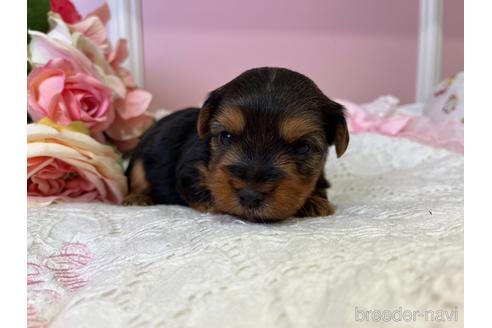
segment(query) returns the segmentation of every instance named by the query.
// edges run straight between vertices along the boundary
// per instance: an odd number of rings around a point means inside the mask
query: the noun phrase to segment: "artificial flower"
[[[153,114],[146,112],[152,98],[151,94],[144,90],[140,89],[130,89],[125,98],[117,99],[114,101],[115,119],[106,131],[107,134],[118,149],[123,152],[127,152],[135,147],[139,139],[139,138],[153,123],[155,119]]]
[[[29,124],[27,128],[27,185],[28,201],[37,203],[46,204],[58,201],[99,201],[120,204],[127,192],[127,181],[122,168],[119,162],[120,158],[111,147],[101,144],[86,134],[74,131],[69,127],[60,127],[55,123],[41,124],[49,122],[46,117],[42,122]]]
[[[81,20],[74,24],[70,24],[69,27],[72,32],[77,32],[82,34],[86,37],[93,41],[101,49],[106,57],[112,50],[112,46],[108,38],[105,26],[110,18],[110,13],[108,5],[105,2],[104,4],[86,16]]]
[[[72,62],[60,58],[49,61],[46,65],[32,69],[28,77],[28,111],[34,121],[47,117],[59,124],[66,125],[74,121],[82,121],[90,130],[94,136],[100,136],[103,131],[110,126],[114,119],[114,111],[111,103],[112,99],[111,91],[96,78],[83,72],[80,68]]]
[[[75,62],[85,72],[99,79],[109,88],[113,91],[115,97],[124,97],[126,93],[125,86],[123,82],[115,73],[107,61],[101,48],[90,39],[80,32],[72,32],[69,27],[58,14],[50,13],[48,17],[51,29],[47,34],[35,31],[29,31],[31,38],[28,51],[31,64],[35,67],[46,64],[50,60],[56,58],[63,58]]]
[[[126,39],[119,39],[114,48],[108,39],[105,27],[110,17],[109,7],[106,3],[82,18],[76,18],[70,1],[59,1],[54,4],[48,18],[50,29],[48,33],[29,31],[32,40],[28,49],[30,63],[34,69],[29,82],[29,112],[35,121],[46,116],[63,125],[75,120],[81,120],[90,128],[93,137],[102,142],[108,140],[122,152],[127,152],[133,149],[141,136],[154,122],[154,115],[147,111],[152,97],[150,93],[137,87],[132,75],[123,65],[129,55]],[[88,82],[98,81],[111,90],[110,106],[106,107],[107,92],[102,92],[98,97],[95,93],[90,97],[75,97],[72,92],[67,92],[67,96],[60,95],[62,86],[60,78],[67,75],[67,72],[54,71],[52,61],[62,59],[66,62],[63,67],[77,67],[77,78],[84,76],[93,77]],[[84,89],[79,92],[85,93],[96,89]],[[45,73],[39,72],[42,67]]]

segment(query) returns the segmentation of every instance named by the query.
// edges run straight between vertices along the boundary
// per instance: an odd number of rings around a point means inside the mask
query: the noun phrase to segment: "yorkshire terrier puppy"
[[[162,119],[145,134],[132,155],[127,172],[130,192],[124,204],[176,204],[190,206],[198,211],[229,214],[250,220],[263,222],[281,220],[292,216],[303,217],[324,216],[334,214],[334,209],[328,200],[326,190],[329,186],[324,176],[324,168],[329,146],[334,145],[338,158],[347,150],[349,138],[343,107],[323,94],[313,81],[299,73],[284,68],[257,68],[246,71],[228,83],[210,93],[202,108],[189,108],[174,113]]]

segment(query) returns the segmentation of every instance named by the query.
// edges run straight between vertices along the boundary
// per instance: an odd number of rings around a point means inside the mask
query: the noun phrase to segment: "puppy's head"
[[[211,92],[200,113],[197,127],[199,136],[209,140],[211,154],[207,183],[215,201],[215,207],[220,211],[248,219],[267,221],[283,219],[294,215],[303,205],[313,190],[324,167],[328,147],[334,144],[338,157],[344,153],[348,145],[349,137],[342,106],[327,98],[310,79],[301,74],[283,68],[260,68],[247,71],[225,85]]]

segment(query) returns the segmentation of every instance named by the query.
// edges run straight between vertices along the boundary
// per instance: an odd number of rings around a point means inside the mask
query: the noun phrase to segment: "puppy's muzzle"
[[[231,175],[245,182],[253,183],[257,184],[270,183],[275,183],[282,178],[287,174],[280,169],[274,166],[265,165],[248,163],[242,163],[240,164],[236,164],[228,165],[227,169]]]
[[[277,182],[286,175],[282,170],[274,166],[262,164],[264,165],[249,163],[238,163],[236,164],[228,165],[227,168],[231,175],[240,180],[242,185],[240,188],[236,189],[236,195],[239,202],[242,207],[248,209],[256,209],[261,207],[270,193],[274,190]]]
[[[238,191],[237,194],[239,198],[239,201],[241,205],[242,206],[249,209],[253,209],[257,208],[261,206],[264,199],[265,199],[265,195],[263,193],[259,192],[246,188],[245,188]]]

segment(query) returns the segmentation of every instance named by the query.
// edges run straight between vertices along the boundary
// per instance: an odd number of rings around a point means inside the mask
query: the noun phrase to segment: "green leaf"
[[[47,32],[49,28],[48,17],[47,15],[50,10],[50,0],[27,0],[27,25],[28,29],[34,30],[42,32]],[[29,43],[29,36],[28,41]]]

